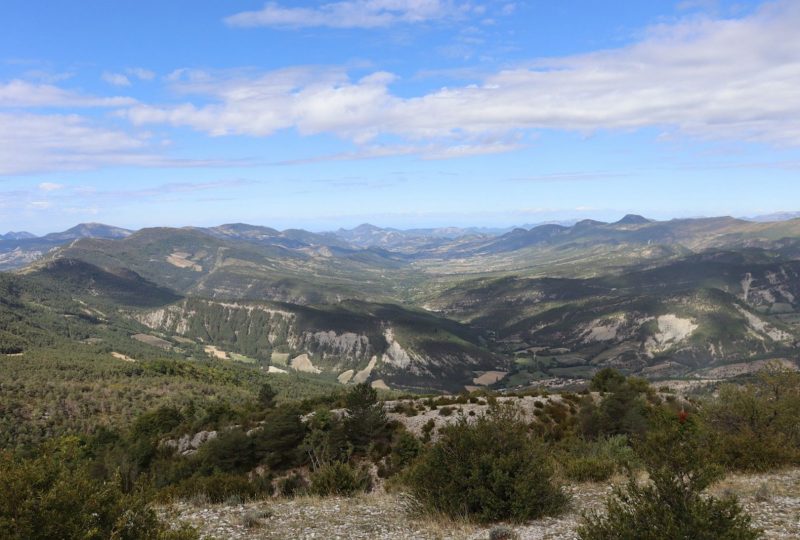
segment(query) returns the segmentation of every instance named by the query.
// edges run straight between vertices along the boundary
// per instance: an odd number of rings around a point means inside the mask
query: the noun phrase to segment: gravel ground
[[[487,540],[490,528],[475,527],[467,524],[412,518],[407,499],[397,494],[375,493],[349,499],[335,498],[301,498],[290,500],[271,500],[238,505],[211,505],[199,507],[184,502],[163,511],[174,520],[184,520],[198,527],[205,539],[232,540],[238,539],[325,540],[367,540]],[[771,474],[730,476],[712,489],[718,495],[728,492],[735,493],[753,517],[753,524],[763,529],[767,539],[800,539],[800,468]],[[568,487],[574,498],[570,510],[558,518],[548,518],[514,528],[521,540],[558,539],[575,539],[574,530],[583,511],[602,508],[604,499],[611,492],[611,484],[581,484]]]

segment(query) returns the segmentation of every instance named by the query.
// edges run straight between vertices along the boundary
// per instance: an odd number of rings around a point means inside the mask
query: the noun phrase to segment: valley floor
[[[257,502],[240,505],[220,505],[194,506],[188,503],[180,503],[165,511],[175,520],[184,520],[199,528],[204,539],[255,539],[286,540],[290,539],[359,540],[486,540],[492,527],[480,527],[458,523],[411,518],[408,511],[409,503],[402,495],[381,493],[364,495],[350,499],[334,498],[303,498]],[[729,476],[713,488],[714,494],[735,493],[752,517],[754,525],[763,529],[767,539],[800,539],[800,468],[766,474]],[[550,518],[514,527],[520,540],[559,539],[577,539],[574,531],[583,511],[602,509],[605,497],[611,492],[612,484],[574,484],[568,488],[573,497],[573,503],[569,511],[556,518]]]

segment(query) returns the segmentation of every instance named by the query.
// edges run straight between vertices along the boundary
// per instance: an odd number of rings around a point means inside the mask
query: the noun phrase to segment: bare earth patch
[[[135,362],[136,360],[128,356],[118,352],[111,352],[111,355],[115,358],[128,362]]]
[[[205,353],[217,359],[224,360],[228,360],[228,353],[219,349],[214,346],[209,345],[204,347]]]
[[[174,252],[165,259],[170,264],[179,268],[187,268],[197,272],[201,272],[203,270],[201,266],[194,262],[190,260],[188,260],[191,254],[183,252]]]
[[[477,372],[480,374],[472,380],[475,385],[487,386],[495,383],[501,380],[507,376],[508,372],[500,371],[487,371],[485,372]]]
[[[268,373],[273,374],[288,374],[288,371],[285,370],[274,366],[269,366],[268,369]]]
[[[387,385],[383,379],[379,379],[372,382],[371,385],[372,388],[382,390],[391,390],[391,388]]]
[[[204,539],[221,538],[234,540],[249,539],[271,539],[435,540],[485,540],[489,538],[490,527],[480,527],[462,523],[415,518],[409,511],[409,500],[402,494],[373,493],[349,499],[335,498],[324,499],[307,497],[290,500],[280,499],[237,505],[220,505],[195,507],[187,503],[180,503],[165,511],[173,520],[184,520],[198,527]],[[719,496],[725,491],[735,493],[753,518],[754,525],[764,529],[766,539],[784,540],[800,538],[800,468],[767,474],[730,476],[712,489]],[[575,531],[584,511],[603,510],[605,498],[611,493],[612,483],[586,483],[567,486],[572,498],[571,508],[562,515],[512,527],[522,540],[571,540],[577,538]],[[257,528],[246,529],[243,524],[244,515],[255,511],[265,516]],[[766,499],[762,496],[766,484],[769,495]]]
[[[342,384],[347,384],[352,378],[354,374],[354,370],[347,370],[338,375],[337,380]]]
[[[167,350],[171,349],[172,345],[170,342],[155,336],[153,336],[146,334],[136,334],[130,337],[133,339],[149,345],[161,348]]]

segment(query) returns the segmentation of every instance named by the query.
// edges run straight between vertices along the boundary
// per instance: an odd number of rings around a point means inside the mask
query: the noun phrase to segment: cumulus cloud
[[[482,12],[481,6],[474,7],[468,2],[457,2],[453,0],[345,0],[326,3],[314,8],[298,7],[286,7],[274,2],[268,2],[261,10],[241,12],[224,19],[228,25],[238,27],[284,27],[291,28],[314,27],[351,28],[373,28],[384,27],[400,23],[418,23],[428,21],[460,18],[471,11]]]
[[[101,77],[103,81],[109,84],[116,86],[130,86],[131,84],[129,78],[125,75],[120,73],[104,72]]]
[[[760,141],[788,145],[800,144],[800,11],[800,2],[781,2],[763,6],[756,12],[740,19],[715,19],[696,15],[674,23],[651,27],[640,41],[625,47],[572,56],[538,59],[526,65],[491,74],[472,84],[439,89],[419,96],[400,96],[390,91],[394,76],[381,71],[354,81],[344,71],[296,68],[251,76],[220,76],[203,72],[178,73],[176,86],[181,92],[201,94],[203,105],[190,101],[174,106],[133,106],[126,113],[135,124],[165,123],[190,127],[215,135],[239,134],[265,136],[290,127],[303,134],[332,133],[364,145],[384,134],[409,140],[452,139],[453,154],[476,138],[499,137],[523,130],[633,130],[648,127],[700,137]],[[378,3],[374,5],[410,5],[414,2]]]
[[[129,75],[137,78],[144,81],[150,81],[154,79],[156,75],[153,71],[143,68],[139,67],[135,67],[126,69],[126,73]]]

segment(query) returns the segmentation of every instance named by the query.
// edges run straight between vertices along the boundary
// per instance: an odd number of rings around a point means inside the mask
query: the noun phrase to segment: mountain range
[[[189,361],[199,358],[243,364],[275,373],[293,372],[341,384],[366,380],[381,388],[452,391],[489,384],[501,387],[527,386],[545,379],[580,379],[607,365],[652,378],[729,376],[771,360],[796,359],[800,330],[800,220],[755,222],[727,217],[657,221],[631,214],[614,223],[585,220],[570,225],[546,224],[503,232],[483,229],[382,229],[370,225],[325,233],[237,224],[206,228],[152,228],[133,231],[91,223],[40,238],[0,239],[0,263],[6,271],[0,296],[1,350],[14,355],[63,340],[132,340]],[[80,330],[64,326],[63,319],[80,321]]]

